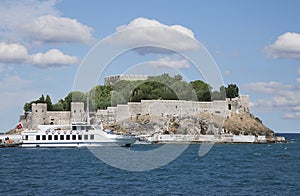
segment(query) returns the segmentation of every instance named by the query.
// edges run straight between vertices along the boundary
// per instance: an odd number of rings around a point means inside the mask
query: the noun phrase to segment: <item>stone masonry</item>
[[[92,118],[94,123],[104,122],[106,124],[112,124],[129,118],[133,120],[145,115],[161,117],[172,116],[186,117],[196,115],[202,113],[218,116],[229,117],[234,114],[238,114],[249,113],[249,97],[246,95],[240,95],[239,97],[222,101],[201,102],[178,100],[143,100],[140,102],[130,102],[125,105],[118,105],[115,107],[109,107],[105,110],[99,110],[93,114],[94,118]],[[32,104],[32,111],[20,116],[20,121],[24,128],[35,129],[41,124],[61,124],[66,125],[75,122],[82,122],[86,121],[86,114],[84,110],[84,102],[71,102],[71,111],[47,111],[47,105],[43,103]]]

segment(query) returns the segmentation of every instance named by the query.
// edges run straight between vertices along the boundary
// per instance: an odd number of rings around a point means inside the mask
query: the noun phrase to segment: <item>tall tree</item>
[[[226,89],[226,94],[227,98],[234,98],[239,96],[239,89],[237,85],[235,84],[229,84]]]
[[[196,93],[198,100],[199,101],[211,101],[211,96],[210,89],[211,89],[209,85],[206,83],[200,80],[196,80],[196,81],[191,82],[193,88]]]
[[[45,102],[47,105],[47,110],[50,111],[52,110],[52,103],[51,99],[49,95],[47,95],[45,101]]]
[[[42,94],[40,98],[35,102],[37,103],[45,103],[45,98],[43,94]]]

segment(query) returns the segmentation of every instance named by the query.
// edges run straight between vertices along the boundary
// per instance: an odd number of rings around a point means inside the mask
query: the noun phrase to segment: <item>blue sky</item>
[[[230,0],[222,1],[160,1],[156,0],[150,1],[81,1],[77,0],[45,1],[29,0],[25,1],[3,0],[0,4],[0,131],[4,132],[17,125],[19,114],[23,113],[23,103],[39,98],[41,94],[49,94],[54,102],[64,97],[72,90],[75,77],[81,62],[93,46],[99,41],[112,34],[117,32],[120,27],[127,28],[131,26],[145,25],[154,23],[171,29],[175,25],[205,46],[219,67],[225,84],[234,83],[239,86],[241,94],[249,94],[251,102],[251,112],[262,120],[268,127],[277,132],[299,132],[300,122],[300,54],[300,1],[237,1]],[[194,74],[189,63],[175,55],[155,54],[140,55],[133,52],[128,52],[113,62],[107,74],[121,74],[131,66],[150,60],[160,63],[169,63],[169,68],[175,69],[180,73],[186,74],[190,80],[201,79],[198,74]],[[170,44],[179,42],[170,36]],[[166,70],[161,65],[158,70]],[[164,37],[157,32],[158,38]],[[137,41],[133,38],[125,41]]]

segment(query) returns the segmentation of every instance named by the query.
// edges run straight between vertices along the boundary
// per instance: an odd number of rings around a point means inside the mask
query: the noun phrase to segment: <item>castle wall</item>
[[[119,81],[124,80],[129,81],[146,80],[148,79],[148,76],[142,75],[113,75],[111,76],[106,76],[104,79],[104,84],[107,85],[111,85]]]
[[[72,123],[73,122],[81,122],[86,119],[85,118],[84,103],[82,102],[75,102],[71,103],[71,111],[47,111],[47,104],[45,103],[33,103],[32,106],[32,110],[30,113],[26,113],[26,115],[21,115],[20,117],[20,121],[22,124],[24,128],[33,129],[37,129],[39,124],[40,125],[48,125],[52,124],[57,125],[67,125]]]
[[[47,121],[48,123],[46,124],[63,125],[69,125],[70,123],[70,112],[68,111],[48,111],[47,114]]]
[[[201,113],[223,116],[229,116],[232,114],[249,112],[249,96],[241,95],[240,97],[231,99],[226,99],[226,101],[200,102],[177,100],[143,100],[140,102],[131,102],[126,105],[118,105],[115,107],[108,107],[107,110],[98,110],[95,115],[95,118],[93,122],[100,123],[101,121],[107,123],[112,123],[126,119],[131,118],[131,119],[136,118],[141,115],[160,116],[164,117],[169,115],[178,116],[189,116]],[[71,104],[71,111],[47,111],[47,105],[43,103],[32,104],[32,112],[26,115],[21,115],[20,120],[25,128],[37,129],[37,125],[44,124],[69,124],[73,122],[84,122],[86,119],[83,102],[75,102]]]

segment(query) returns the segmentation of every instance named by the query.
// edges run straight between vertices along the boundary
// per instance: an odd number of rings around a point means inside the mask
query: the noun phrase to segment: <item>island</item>
[[[25,129],[37,129],[38,125],[52,125],[71,124],[75,122],[89,122],[93,124],[103,125],[104,129],[110,129],[117,133],[128,133],[137,135],[141,141],[158,143],[203,142],[226,143],[254,143],[285,142],[285,137],[275,137],[275,132],[266,127],[260,119],[252,114],[249,109],[249,95],[240,95],[237,85],[231,84],[226,87],[222,86],[218,91],[212,89],[209,85],[204,82],[199,80],[188,83],[183,81],[180,75],[172,77],[167,74],[159,76],[138,76],[130,75],[108,76],[105,79],[105,84],[96,86],[88,93],[76,92],[78,91],[71,92],[63,99],[59,100],[57,104],[52,104],[50,97],[42,95],[39,99],[25,104],[24,107],[24,114],[20,115],[19,126],[11,130],[6,134],[19,134]]]

